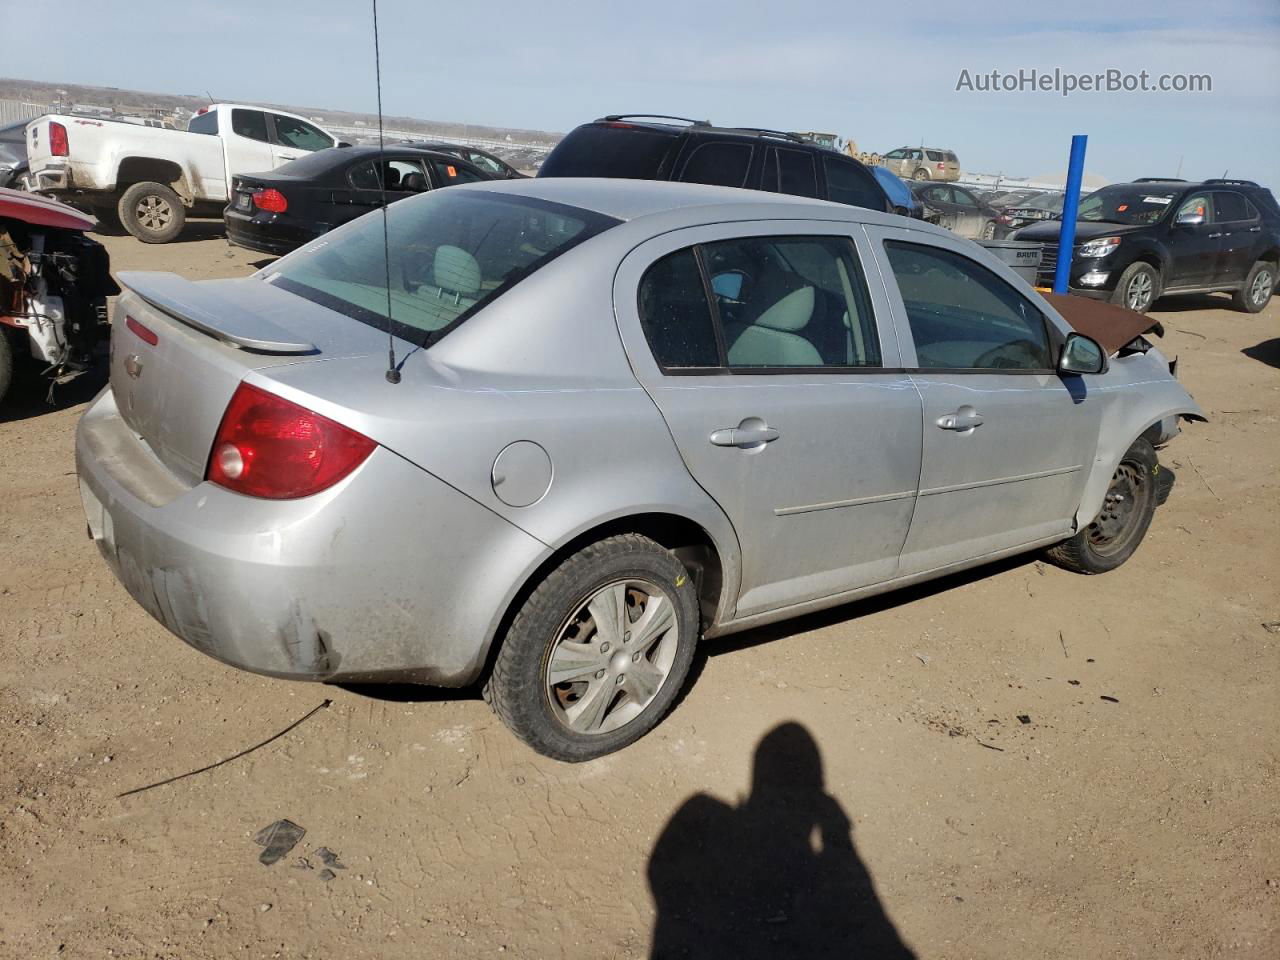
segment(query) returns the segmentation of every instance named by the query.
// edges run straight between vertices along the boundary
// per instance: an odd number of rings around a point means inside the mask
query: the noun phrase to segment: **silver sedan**
[[[380,212],[346,225],[245,279],[190,282],[172,274],[126,273],[113,322],[112,382],[82,417],[75,449],[91,537],[129,593],[178,638],[223,662],[263,674],[321,681],[411,681],[455,687],[481,682],[494,709],[519,737],[542,753],[572,762],[599,756],[631,743],[662,719],[684,682],[698,642],[1039,548],[1065,567],[1092,574],[1117,567],[1136,549],[1168,487],[1154,450],[1201,413],[1158,352],[1140,337],[1114,353],[1072,329],[1043,298],[982,249],[932,225],[838,204],[699,185],[613,180],[534,179],[461,186],[402,202]]]

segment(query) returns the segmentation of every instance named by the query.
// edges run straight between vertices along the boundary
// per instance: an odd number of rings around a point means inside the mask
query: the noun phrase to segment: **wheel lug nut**
[[[638,662],[641,657],[641,652],[636,652],[633,656],[633,662]]]
[[[596,679],[602,679],[605,677],[606,671],[604,670],[598,670],[595,675]]]
[[[625,679],[625,674],[619,674],[616,679],[616,684],[622,684]]]
[[[624,639],[623,637],[624,642],[629,642],[631,639],[631,633],[628,632],[624,634]]]
[[[611,649],[611,644],[607,642],[602,643],[600,648],[602,653],[606,653]]]

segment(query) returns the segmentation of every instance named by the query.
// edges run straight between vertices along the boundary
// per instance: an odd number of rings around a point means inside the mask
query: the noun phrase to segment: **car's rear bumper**
[[[229,243],[255,251],[281,256],[294,250],[318,236],[317,231],[276,219],[268,220],[257,215],[246,215],[227,208],[223,217]]]
[[[77,431],[75,457],[90,533],[114,573],[137,602],[183,641],[220,661],[258,673],[294,679],[333,681],[409,681],[455,686],[471,683],[481,672],[492,636],[522,577],[551,552],[543,544],[419,468],[380,446],[356,472],[326,492],[297,501],[269,501],[242,496],[205,482],[188,488],[178,481],[125,425],[107,388],[84,414]]]

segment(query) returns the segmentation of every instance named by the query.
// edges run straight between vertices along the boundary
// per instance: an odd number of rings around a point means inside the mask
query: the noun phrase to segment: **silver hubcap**
[[[1131,280],[1128,287],[1126,300],[1129,308],[1138,311],[1144,310],[1150,303],[1153,290],[1153,285],[1150,275],[1146,273],[1138,273]]]
[[[144,228],[154,231],[162,230],[172,221],[173,213],[169,203],[159,196],[147,196],[140,200],[136,206],[135,213],[138,221]]]
[[[548,700],[557,718],[574,733],[593,735],[613,731],[639,716],[658,694],[668,678],[679,644],[679,629],[672,601],[660,587],[648,581],[628,579],[614,582],[593,593],[562,625],[545,664],[544,677]]]
[[[1262,304],[1270,297],[1272,290],[1272,276],[1270,272],[1266,270],[1261,270],[1255,278],[1250,291],[1252,302],[1256,304]]]

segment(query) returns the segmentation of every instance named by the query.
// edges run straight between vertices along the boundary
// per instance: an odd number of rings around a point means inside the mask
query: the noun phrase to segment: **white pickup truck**
[[[339,145],[335,137],[304,118],[275,110],[237,104],[215,104],[193,115],[186,131],[148,127],[120,121],[73,115],[44,115],[26,126],[29,170],[23,183],[29,191],[50,195],[110,219],[117,217],[127,231],[146,243],[168,242],[181,233],[187,214],[219,216],[228,199],[228,186],[233,175],[266,171],[311,152]]]

